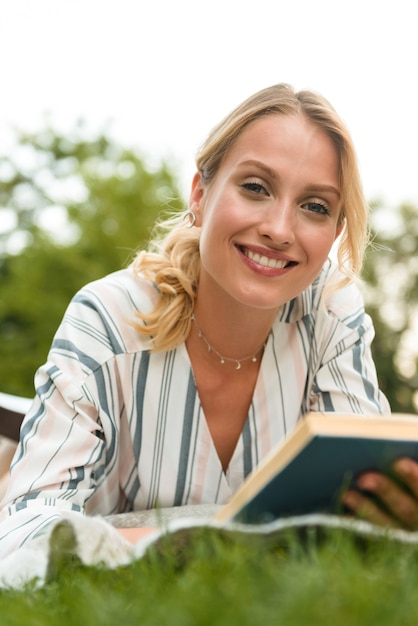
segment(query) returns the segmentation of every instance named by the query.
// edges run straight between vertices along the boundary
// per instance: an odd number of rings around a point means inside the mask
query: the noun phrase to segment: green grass
[[[347,626],[418,625],[418,547],[382,540],[358,541],[352,535],[340,530],[328,531],[325,537],[319,538],[314,533],[302,539],[290,533],[274,539],[238,535],[226,535],[217,530],[199,529],[191,535],[187,532],[163,540],[141,560],[129,566],[111,570],[85,567],[73,560],[59,563],[45,585],[39,589],[29,584],[24,591],[0,591],[0,622],[2,626],[73,626],[108,625],[138,626],[159,625],[273,626],[329,625]]]

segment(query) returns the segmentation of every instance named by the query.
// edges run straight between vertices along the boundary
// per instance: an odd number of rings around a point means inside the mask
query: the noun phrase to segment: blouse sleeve
[[[311,389],[310,410],[315,411],[348,412],[370,414],[390,414],[389,403],[379,387],[376,369],[371,348],[374,335],[374,328],[370,316],[365,312],[362,295],[354,283],[330,295],[327,308],[322,310],[318,316],[316,333],[318,348],[317,358],[318,364]]]
[[[132,314],[132,306],[127,304],[131,295],[124,288],[116,292],[113,284],[109,298],[109,285],[100,283],[92,289],[86,287],[71,302],[54,339],[46,364],[40,368],[35,377],[36,397],[22,424],[20,441],[12,465],[8,490],[1,504],[0,521],[0,557],[4,556],[31,539],[43,533],[53,521],[69,512],[87,512],[92,500],[101,502],[102,510],[94,510],[99,514],[112,513],[117,509],[120,493],[118,475],[118,453],[119,421],[122,399],[118,391],[120,386],[114,364],[118,354],[127,350],[126,339],[121,333],[121,319],[127,328],[127,320]],[[98,391],[94,396],[88,390],[92,388]]]

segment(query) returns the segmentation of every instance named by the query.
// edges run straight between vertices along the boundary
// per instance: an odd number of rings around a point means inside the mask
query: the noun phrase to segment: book
[[[331,413],[308,413],[298,424],[292,433],[281,443],[277,445],[247,478],[228,503],[221,507],[213,518],[219,523],[236,522],[255,524],[268,523],[279,518],[317,513],[338,515],[343,513],[340,497],[342,491],[353,485],[357,476],[365,471],[376,471],[390,475],[393,462],[400,457],[410,457],[418,462],[418,416],[397,413],[387,416],[371,416]]]

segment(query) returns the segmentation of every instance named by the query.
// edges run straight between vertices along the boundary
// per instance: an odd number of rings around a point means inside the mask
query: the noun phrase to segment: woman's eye
[[[303,205],[303,207],[308,209],[311,212],[323,215],[329,215],[331,214],[329,209],[326,205],[319,202],[308,202]]]
[[[242,187],[247,190],[252,192],[256,194],[265,194],[267,193],[265,189],[262,184],[255,182],[246,182],[248,183],[243,183]]]

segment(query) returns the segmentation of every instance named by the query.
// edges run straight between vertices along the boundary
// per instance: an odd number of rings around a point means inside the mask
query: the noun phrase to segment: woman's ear
[[[201,217],[202,201],[204,193],[204,188],[202,183],[201,176],[200,172],[196,172],[193,178],[192,182],[191,191],[189,199],[189,210],[193,212],[196,217],[196,221],[195,225],[200,227]]]

